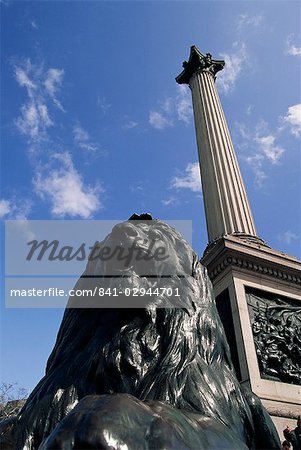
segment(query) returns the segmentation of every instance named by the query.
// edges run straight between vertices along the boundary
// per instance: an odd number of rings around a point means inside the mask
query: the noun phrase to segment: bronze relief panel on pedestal
[[[293,384],[301,385],[301,306],[299,301],[288,298],[279,296],[255,289],[247,289],[246,294],[248,307],[256,352],[261,378]]]

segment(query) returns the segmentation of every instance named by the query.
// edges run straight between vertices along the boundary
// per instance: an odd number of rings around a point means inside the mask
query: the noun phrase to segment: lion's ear
[[[195,279],[196,272],[198,267],[200,263],[199,262],[198,256],[197,254],[193,252],[192,270],[192,275]]]
[[[128,220],[139,220],[139,215],[136,213],[135,213],[131,215]]]
[[[143,213],[139,215],[137,213],[133,213],[135,214],[132,214],[130,218],[127,220],[138,220],[142,221],[147,220],[153,220],[152,216],[150,215],[152,214],[147,213]]]

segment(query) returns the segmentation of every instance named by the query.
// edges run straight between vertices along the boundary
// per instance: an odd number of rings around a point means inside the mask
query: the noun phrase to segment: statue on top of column
[[[210,73],[215,77],[218,71],[220,71],[224,68],[225,62],[222,60],[216,60],[212,59],[212,55],[210,53],[202,54],[196,46],[191,46],[189,60],[183,62],[183,66],[184,70],[176,77],[176,81],[180,84],[189,84],[190,77],[197,71],[206,71]]]

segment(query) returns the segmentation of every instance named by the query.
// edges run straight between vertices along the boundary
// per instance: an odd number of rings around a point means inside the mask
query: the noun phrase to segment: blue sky
[[[300,2],[279,1],[259,2],[198,1],[140,2],[63,1],[50,2],[2,0],[1,135],[2,163],[0,213],[1,219],[126,219],[134,212],[149,212],[160,219],[191,219],[193,226],[193,246],[201,256],[207,241],[189,88],[179,87],[175,81],[184,59],[188,58],[190,45],[195,44],[204,52],[211,52],[214,58],[224,58],[227,66],[218,76],[218,88],[242,172],[258,232],[272,247],[300,258],[301,209],[300,204],[300,146],[301,124],[300,85]],[[16,383],[31,390],[43,374],[47,357],[53,345],[63,310],[9,310],[2,307],[2,380]]]

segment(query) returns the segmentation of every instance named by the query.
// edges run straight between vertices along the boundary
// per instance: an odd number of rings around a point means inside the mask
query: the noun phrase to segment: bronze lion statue
[[[2,448],[36,450],[107,449],[126,450],[139,449],[280,449],[280,444],[276,431],[267,413],[256,396],[242,390],[232,366],[229,349],[214,301],[211,283],[196,254],[176,230],[159,220],[153,220],[146,214],[139,216],[135,214],[131,219],[116,226],[105,240],[95,246],[93,253],[101,252],[105,246],[124,248],[134,241],[140,243],[140,260],[127,262],[97,258],[89,260],[85,273],[78,281],[76,288],[92,287],[122,291],[150,289],[158,294],[135,298],[120,295],[118,304],[113,306],[114,299],[96,295],[91,304],[84,303],[82,298],[70,297],[58,334],[55,346],[48,360],[45,376],[35,388],[18,416],[5,421],[0,426]],[[158,248],[164,249],[168,258],[153,258]],[[148,255],[147,263],[141,255]],[[152,252],[147,251],[152,241]]]

